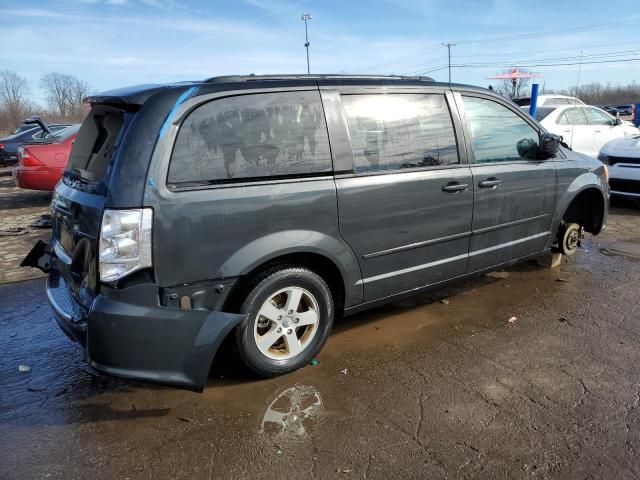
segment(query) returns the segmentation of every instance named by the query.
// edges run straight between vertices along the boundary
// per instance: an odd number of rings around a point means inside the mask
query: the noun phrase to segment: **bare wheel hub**
[[[567,255],[573,255],[581,245],[584,235],[584,228],[576,223],[570,223],[563,226],[562,235],[560,243],[561,252]]]

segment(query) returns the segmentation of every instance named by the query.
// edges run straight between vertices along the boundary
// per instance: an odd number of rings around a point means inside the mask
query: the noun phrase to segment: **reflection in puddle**
[[[318,421],[324,413],[324,406],[320,394],[315,387],[301,384],[297,384],[278,394],[270,403],[262,418],[261,431],[272,434],[289,433],[300,436],[306,433],[306,427]]]

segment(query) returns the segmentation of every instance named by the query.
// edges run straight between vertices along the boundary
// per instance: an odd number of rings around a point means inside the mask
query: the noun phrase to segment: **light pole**
[[[309,57],[309,47],[310,43],[308,40],[308,32],[307,21],[312,19],[311,15],[308,13],[304,13],[301,18],[305,23],[305,43],[307,63],[307,74],[310,74]]]
[[[452,46],[456,46],[456,43],[442,43],[442,45],[447,47],[448,49],[448,75],[449,79],[448,82],[451,83],[451,48]]]

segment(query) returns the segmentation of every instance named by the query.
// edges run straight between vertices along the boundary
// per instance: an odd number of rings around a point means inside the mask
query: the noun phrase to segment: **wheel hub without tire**
[[[579,225],[575,223],[571,223],[564,226],[560,245],[562,253],[569,255],[573,255],[581,245],[584,234],[584,228]]]

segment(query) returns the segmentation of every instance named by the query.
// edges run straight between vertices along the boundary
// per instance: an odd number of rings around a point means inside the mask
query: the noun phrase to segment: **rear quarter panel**
[[[333,262],[341,272],[345,286],[345,307],[362,302],[362,287],[358,283],[361,277],[357,259],[339,234],[336,189],[333,176],[208,186],[182,191],[174,191],[165,186],[171,153],[181,117],[204,99],[179,99],[162,127],[147,177],[142,205],[154,208],[154,265],[157,282],[163,287],[206,280],[242,276],[270,259],[291,253],[313,253],[321,255]]]

